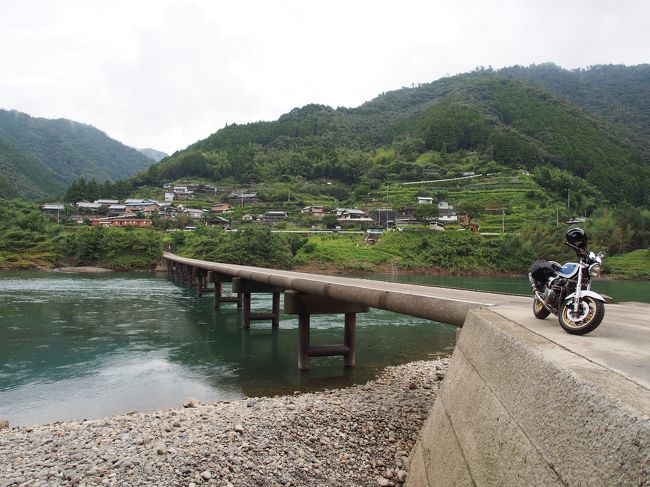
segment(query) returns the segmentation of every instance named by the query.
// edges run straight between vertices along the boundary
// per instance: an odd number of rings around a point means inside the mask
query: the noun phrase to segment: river
[[[370,380],[385,366],[449,355],[455,343],[456,327],[378,310],[357,316],[357,367],[345,371],[340,357],[313,358],[311,371],[302,372],[297,369],[297,317],[282,316],[279,330],[273,331],[268,322],[254,322],[249,332],[240,329],[240,313],[234,304],[226,304],[215,313],[212,294],[197,298],[195,293],[166,280],[163,275],[143,273],[74,274],[0,271],[0,419],[8,419],[11,425],[37,424],[63,420],[104,417],[134,410],[148,411],[181,405],[186,398],[195,397],[204,402],[338,387]],[[312,316],[312,343],[342,343],[343,316]],[[253,296],[253,309],[271,309],[271,296],[257,294]]]

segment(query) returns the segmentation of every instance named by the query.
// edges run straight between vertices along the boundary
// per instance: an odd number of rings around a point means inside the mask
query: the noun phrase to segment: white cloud
[[[65,117],[92,124],[125,143],[140,147],[148,146],[172,152],[208,135],[228,123],[273,119],[294,107],[310,103],[355,106],[387,90],[491,65],[495,67],[551,61],[568,68],[609,63],[639,64],[647,61],[647,47],[650,43],[650,8],[644,0],[622,0],[616,3],[603,0],[504,0],[367,2],[242,1],[236,2],[153,0],[128,1],[72,0],[6,0],[0,3],[0,61],[4,69],[0,78],[0,106],[51,118]]]

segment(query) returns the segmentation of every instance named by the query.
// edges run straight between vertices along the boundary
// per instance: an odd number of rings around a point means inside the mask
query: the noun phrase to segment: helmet
[[[571,245],[582,249],[586,249],[588,241],[588,238],[585,232],[580,228],[572,228],[566,232],[565,236],[567,243]]]

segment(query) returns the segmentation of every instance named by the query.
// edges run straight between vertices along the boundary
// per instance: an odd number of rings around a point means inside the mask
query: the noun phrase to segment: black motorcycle
[[[565,244],[574,250],[579,258],[579,262],[561,265],[554,261],[538,260],[532,265],[529,278],[534,293],[533,312],[534,316],[539,319],[544,319],[551,313],[558,316],[560,324],[565,331],[571,334],[582,335],[590,332],[597,328],[603,320],[605,312],[604,304],[606,299],[591,290],[591,278],[601,275],[604,254],[587,251],[588,238],[585,232],[579,228],[573,228],[566,233],[566,240]]]

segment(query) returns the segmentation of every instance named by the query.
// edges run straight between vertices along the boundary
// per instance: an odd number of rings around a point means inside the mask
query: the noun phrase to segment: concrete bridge
[[[635,303],[607,305],[605,320],[598,329],[586,336],[567,335],[552,316],[542,321],[533,318],[531,298],[283,271],[200,261],[164,253],[169,274],[197,287],[197,293],[214,292],[216,308],[222,304],[221,283],[231,281],[238,297],[224,297],[242,306],[242,327],[249,326],[252,319],[269,319],[274,327],[279,325],[279,293],[285,292],[285,312],[299,314],[299,368],[309,368],[309,356],[342,355],[346,366],[354,366],[354,315],[373,307],[462,326],[446,378],[413,452],[407,486],[486,485],[650,485],[650,305]],[[315,313],[345,313],[344,344],[316,347],[309,346],[309,315]],[[257,313],[250,309],[250,296],[254,291],[274,294],[272,313]]]

